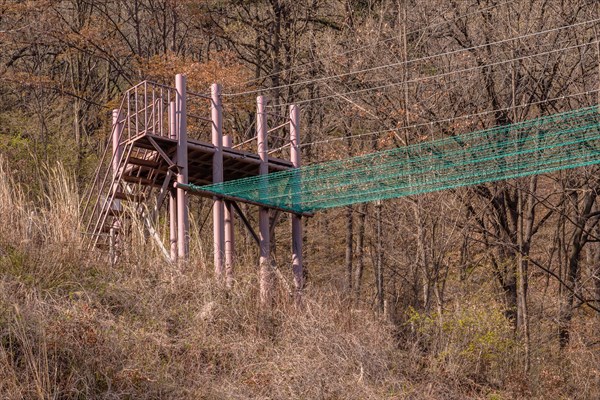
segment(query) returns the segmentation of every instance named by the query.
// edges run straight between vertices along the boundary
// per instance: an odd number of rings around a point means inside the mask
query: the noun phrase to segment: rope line
[[[588,95],[594,93],[600,92],[600,89],[594,89],[573,94],[550,98],[534,102],[528,102],[523,104],[513,105],[506,107],[460,116],[444,119],[440,119],[428,122],[399,127],[398,128],[373,131],[360,134],[352,135],[321,140],[300,144],[299,147],[303,147],[318,144],[324,144],[332,142],[377,135],[394,132],[397,133],[401,131],[422,127],[430,127],[436,124],[451,122],[461,119],[465,119],[487,115],[516,108],[524,108],[529,106],[542,104],[579,96]]]
[[[466,72],[469,72],[482,69],[528,59],[541,56],[548,55],[564,51],[585,47],[599,43],[600,43],[600,40],[594,40],[583,44],[575,45],[547,51],[525,56],[518,57],[500,61],[447,72],[439,74],[412,79],[398,82],[394,82],[387,84],[339,93],[301,100],[299,101],[274,105],[269,105],[266,107],[278,107],[291,105],[293,104],[300,105],[323,100],[329,99],[346,95],[362,93],[384,89],[414,83],[418,83],[434,79]]]
[[[368,45],[360,46],[343,52],[339,52],[322,58],[318,60],[308,62],[274,73],[233,85],[232,88],[238,87],[265,80],[266,79],[283,73],[297,70],[320,62],[349,54],[372,47],[374,45],[370,44]],[[485,8],[479,9],[473,12],[461,15],[453,19],[442,21],[436,24],[429,25],[423,28],[416,29],[408,32],[405,34],[410,35],[420,32],[439,27],[448,23],[455,22],[468,17],[474,15],[499,7],[512,3],[516,0],[509,0],[502,3],[495,4]],[[396,36],[378,41],[375,43],[386,43],[390,41],[395,40],[402,36]],[[225,94],[226,96],[239,95],[238,93],[231,93],[229,94]]]
[[[288,84],[280,85],[263,89],[258,89],[234,93],[225,93],[222,95],[230,97],[261,93],[267,91],[321,82],[359,74],[367,72],[371,72],[389,68],[401,66],[429,60],[440,57],[457,54],[497,45],[523,39],[547,34],[577,27],[589,24],[600,22],[600,19],[589,20],[546,30],[518,36],[489,43],[469,47],[423,57],[382,65],[344,73],[307,80],[295,82]]]
[[[190,185],[192,189],[213,193],[218,196],[230,196],[298,213],[307,213],[329,208],[431,192],[596,164],[600,164],[600,114],[597,105],[538,118],[527,121],[392,149],[270,174],[203,186]]]

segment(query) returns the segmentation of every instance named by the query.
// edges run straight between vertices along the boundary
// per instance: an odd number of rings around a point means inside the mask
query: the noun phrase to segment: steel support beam
[[[212,182],[217,183],[222,182],[224,177],[223,168],[223,145],[222,122],[221,87],[218,83],[211,86],[211,109],[212,131],[212,143],[215,150],[212,161],[212,172],[213,170]],[[217,279],[222,280],[224,273],[225,235],[224,201],[221,197],[213,196],[213,226],[214,244],[213,248],[214,254],[214,269]]]
[[[210,198],[214,197],[215,193],[205,190],[200,187],[180,184],[175,181],[174,187],[188,191],[193,194],[197,195],[201,197]],[[261,207],[265,207],[265,204],[243,198],[242,197],[227,195],[220,195],[224,200],[228,200],[233,202],[237,202],[255,205]],[[309,212],[298,212],[294,210],[288,208],[269,205],[266,208],[292,214],[295,214],[306,217],[313,217],[315,213]]]
[[[252,226],[247,218],[239,206],[235,201],[227,201],[227,203],[231,204],[233,208],[242,221],[244,225],[254,240],[257,246],[260,247],[260,239],[252,227]]]
[[[187,184],[188,180],[187,117],[186,96],[187,98],[186,77],[179,73],[176,77],[176,109],[177,139],[178,143],[177,150],[177,165],[179,169],[177,178],[177,182],[181,184]],[[179,188],[177,190],[177,227],[178,255],[179,261],[187,262],[189,259],[189,202],[186,190]]]
[[[234,232],[234,216],[231,202],[225,202],[224,215],[225,233],[224,231],[225,241],[225,265],[226,285],[229,289],[233,286],[234,278],[235,249]],[[225,135],[223,138],[224,143],[223,144],[224,148],[231,148],[232,144],[232,139],[230,135]]]
[[[259,210],[260,257],[259,261],[260,269],[260,300],[263,305],[270,306],[272,298],[273,286],[273,278],[272,269],[270,263],[270,249],[269,208],[262,206]],[[260,159],[259,174],[265,177],[259,182],[259,190],[267,192],[268,188],[268,183],[266,175],[268,174],[268,142],[266,104],[266,99],[262,96],[257,96],[257,119],[256,123],[258,143],[258,154]]]
[[[303,242],[302,221],[301,216],[292,213],[292,267],[296,292],[299,293],[303,287]],[[300,121],[299,108],[295,105],[290,105],[290,157],[294,168],[300,168],[301,164],[300,146]],[[293,181],[296,185],[300,186],[300,178],[299,171],[294,172],[298,174],[294,177]],[[300,194],[292,200],[294,202],[300,202]]]
[[[119,121],[120,114],[119,109],[113,109],[112,114],[112,123],[113,127],[112,132],[112,151],[113,155],[112,160],[112,170],[113,176],[116,176],[118,173],[119,162],[121,158],[122,153],[121,138],[123,127],[123,123]]]
[[[115,187],[112,188],[113,192],[117,190],[118,183],[115,179],[119,174],[119,164],[122,156],[123,148],[121,145],[121,138],[124,125],[120,120],[120,113],[119,109],[114,109],[112,113],[112,173]],[[117,252],[116,247],[117,243],[117,233],[120,227],[119,225],[118,218],[116,218],[110,227],[109,236],[109,255],[111,264],[115,263],[117,259]],[[110,207],[110,208],[114,215],[120,215],[121,207],[120,200],[114,198]]]
[[[169,192],[169,233],[170,253],[171,261],[176,263],[178,258],[177,243],[177,192],[175,188],[168,188]],[[176,109],[176,105],[173,100],[169,105],[168,115],[169,117],[169,137],[176,140],[177,138]]]

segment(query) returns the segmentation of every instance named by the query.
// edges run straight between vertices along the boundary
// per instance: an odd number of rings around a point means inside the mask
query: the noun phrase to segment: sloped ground
[[[442,315],[424,315],[409,309],[403,323],[394,325],[370,310],[349,307],[343,299],[327,287],[309,287],[301,307],[296,307],[282,289],[273,312],[261,311],[257,303],[257,281],[252,265],[241,269],[234,289],[228,292],[215,282],[202,266],[174,267],[151,253],[128,254],[113,268],[101,256],[79,250],[77,199],[69,193],[74,184],[59,167],[46,172],[44,193],[31,200],[3,169],[0,173],[0,370],[0,399],[353,399],[576,398],[599,398],[599,350],[578,337],[593,337],[593,319],[580,321],[572,347],[559,355],[551,326],[540,319],[531,323],[538,325],[530,379],[522,376],[522,347],[492,296],[482,288],[457,298]]]

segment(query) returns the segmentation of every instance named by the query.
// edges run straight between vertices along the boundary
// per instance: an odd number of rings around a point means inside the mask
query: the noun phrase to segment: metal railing
[[[122,136],[120,143],[134,139],[146,133],[158,136],[166,137],[170,137],[170,122],[169,105],[176,100],[176,92],[175,88],[152,82],[144,81],[125,91],[123,98],[124,126],[123,130],[126,134]]]
[[[131,193],[131,185],[122,180],[125,175],[130,176],[135,169],[138,179],[143,168],[134,169],[130,161],[134,158],[157,162],[160,158],[157,151],[133,146],[135,141],[145,135],[151,135],[178,140],[176,118],[175,105],[178,100],[186,101],[189,138],[202,138],[204,132],[210,132],[210,118],[211,96],[187,91],[186,99],[179,99],[175,88],[149,81],[143,81],[124,92],[118,111],[116,122],[112,127],[90,185],[84,194],[81,206],[86,236],[92,239],[89,245],[96,245],[106,224],[116,225],[111,213],[117,192],[129,194],[138,203],[149,200],[155,186],[158,173],[151,170],[146,178],[153,182],[149,185],[136,185],[135,195]],[[118,133],[117,142],[122,151],[110,151],[115,144],[112,137]],[[142,209],[137,206],[132,209]]]

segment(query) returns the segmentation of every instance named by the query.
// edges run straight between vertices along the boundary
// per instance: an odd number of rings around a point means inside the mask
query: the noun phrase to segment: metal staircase
[[[164,255],[168,258],[169,254],[156,231],[153,223],[172,185],[172,181],[176,173],[176,167],[169,155],[162,151],[151,136],[174,138],[172,121],[168,110],[170,105],[175,99],[175,89],[146,81],[134,86],[125,93],[118,111],[113,111],[113,127],[93,180],[84,198],[83,210],[84,226],[86,237],[85,244],[88,249],[97,248],[111,251],[111,257],[116,257],[119,242],[131,227],[131,218],[135,217],[144,222],[147,234],[155,240]]]

